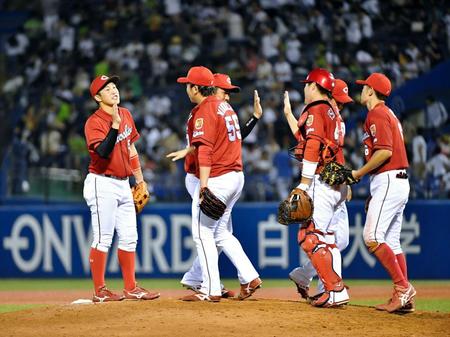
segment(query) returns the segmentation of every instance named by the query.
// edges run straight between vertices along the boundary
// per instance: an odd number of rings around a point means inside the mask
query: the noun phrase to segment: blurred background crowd
[[[122,105],[132,112],[142,139],[137,144],[145,174],[157,201],[186,201],[189,197],[184,187],[183,162],[173,163],[164,157],[167,153],[185,146],[185,122],[192,106],[182,85],[176,84],[176,77],[184,75],[192,65],[205,65],[215,72],[226,73],[243,91],[232,96],[231,102],[243,123],[253,112],[253,90],[257,89],[262,100],[264,116],[242,145],[246,182],[243,201],[267,201],[283,199],[298,178],[298,163],[289,158],[287,150],[295,144],[283,113],[283,91],[289,90],[294,113],[298,116],[303,106],[303,87],[300,82],[313,67],[325,67],[349,84],[349,92],[356,102],[347,106],[342,114],[346,124],[345,155],[349,166],[359,167],[363,164],[362,127],[366,111],[358,102],[361,88],[353,82],[373,72],[383,72],[390,78],[395,89],[428,72],[450,57],[450,10],[445,1],[373,0],[335,1],[297,0],[239,0],[217,1],[147,0],[134,1],[106,0],[72,0],[10,1],[0,0],[0,92],[0,110],[5,114],[12,140],[3,168],[7,183],[2,197],[24,196],[81,200],[83,182],[89,160],[84,139],[84,121],[97,107],[89,95],[89,83],[98,74],[119,75]],[[448,198],[450,194],[450,126],[448,110],[441,98],[429,93],[420,109],[400,112],[410,163],[412,198]],[[368,195],[367,182],[354,187],[355,198],[364,198]]]

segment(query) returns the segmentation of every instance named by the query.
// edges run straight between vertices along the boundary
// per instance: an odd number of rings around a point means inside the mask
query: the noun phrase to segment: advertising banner
[[[20,207],[0,206],[0,277],[88,277],[90,273],[88,258],[92,235],[89,209],[81,204],[62,206],[53,205]],[[147,207],[138,217],[137,273],[139,277],[153,277],[162,278],[179,277],[189,269],[197,253],[191,237],[190,204],[154,204]],[[283,226],[276,222],[277,203],[241,203],[234,208],[232,217],[234,233],[256,268],[264,278],[287,278],[288,272],[307,260],[299,248],[297,242],[297,225]],[[407,257],[409,277],[427,279],[450,278],[449,249],[450,228],[447,216],[450,201],[410,201],[406,207],[401,238],[403,249]],[[387,278],[387,273],[365,247],[362,234],[365,220],[363,202],[355,201],[347,204],[350,226],[350,243],[342,253],[344,278]],[[116,253],[117,242],[115,238],[109,256],[106,276],[121,276]],[[226,256],[220,256],[221,277],[235,277],[237,272]]]

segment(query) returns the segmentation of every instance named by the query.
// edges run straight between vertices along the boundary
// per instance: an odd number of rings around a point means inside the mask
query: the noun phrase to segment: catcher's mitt
[[[352,174],[352,170],[336,162],[331,161],[327,163],[320,174],[321,180],[331,186],[343,184],[344,183],[348,185],[354,184],[359,182],[359,179],[355,179]]]
[[[144,181],[143,181],[138,184],[134,185],[132,188],[132,193],[136,211],[136,213],[140,213],[144,207],[149,201],[150,199],[150,195],[148,191],[146,182]]]
[[[203,213],[209,217],[215,220],[220,219],[224,213],[226,208],[226,204],[224,203],[211,192],[208,187],[203,187],[200,192],[200,208]]]
[[[287,199],[283,200],[279,205],[278,210],[278,222],[283,225],[296,224],[307,222],[311,220],[314,208],[312,200],[306,191],[300,189],[295,188],[291,192]]]

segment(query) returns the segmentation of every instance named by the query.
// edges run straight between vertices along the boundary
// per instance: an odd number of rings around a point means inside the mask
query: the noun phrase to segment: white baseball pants
[[[372,198],[369,205],[363,234],[365,242],[371,242],[386,243],[393,251],[395,255],[403,253],[400,243],[400,235],[403,218],[403,212],[408,199],[410,188],[408,179],[396,178],[398,174],[406,170],[391,170],[372,176],[370,184],[370,191]]]
[[[107,253],[112,243],[114,231],[115,229],[119,238],[118,248],[125,251],[131,252],[135,251],[138,239],[136,223],[136,216],[134,203],[128,179],[124,180],[120,180],[91,173],[89,173],[86,178],[84,184],[83,195],[91,212],[91,223],[93,231],[93,241],[91,247]]]
[[[202,272],[202,278],[201,291],[206,294],[214,296],[221,296],[220,278],[218,266],[218,254],[217,249],[221,248],[237,269],[241,284],[248,283],[259,276],[243,249],[237,238],[233,236],[229,229],[229,222],[231,218],[231,212],[234,205],[240,196],[244,183],[244,176],[242,172],[230,172],[220,176],[208,179],[208,188],[220,199],[227,205],[227,209],[222,218],[216,221],[208,217],[200,211],[199,202],[199,198],[200,184],[197,184],[196,188],[193,194],[192,211],[192,235],[197,248],[198,256]]]

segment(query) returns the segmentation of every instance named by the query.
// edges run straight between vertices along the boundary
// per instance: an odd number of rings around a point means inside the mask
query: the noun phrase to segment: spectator
[[[425,179],[426,168],[427,158],[427,144],[423,135],[423,129],[418,127],[416,135],[412,138],[412,151],[413,155],[412,162],[412,166],[413,172],[415,177],[421,180]]]
[[[286,122],[280,116],[280,93],[287,89],[290,93],[292,107],[296,116],[302,112],[301,86],[298,80],[305,77],[309,69],[316,66],[332,68],[335,76],[351,81],[368,72],[381,72],[389,74],[396,87],[430,70],[432,66],[445,60],[450,50],[450,10],[437,8],[437,1],[411,6],[408,1],[381,2],[377,0],[337,3],[311,0],[293,1],[232,1],[228,3],[208,1],[208,5],[177,0],[114,2],[114,12],[110,10],[111,2],[84,2],[82,7],[57,0],[44,0],[28,3],[29,16],[17,31],[4,38],[4,57],[0,58],[1,84],[0,107],[16,120],[27,114],[28,167],[50,164],[62,168],[71,165],[81,170],[84,164],[79,141],[84,132],[80,123],[96,108],[89,96],[89,78],[99,74],[119,74],[122,78],[122,104],[133,111],[142,137],[138,145],[148,154],[148,166],[154,169],[152,180],[166,179],[168,183],[183,186],[176,167],[160,161],[166,145],[180,142],[190,104],[185,100],[180,100],[180,88],[172,85],[188,64],[204,64],[219,72],[229,73],[242,88],[242,94],[236,95],[234,104],[242,120],[252,108],[247,99],[256,87],[265,99],[263,120],[246,141],[264,149],[263,163],[272,162],[278,151],[286,151],[292,139],[285,137]],[[450,130],[447,112],[443,102],[435,101],[423,109],[426,120],[424,136],[427,150],[432,152],[439,134]],[[349,165],[362,166],[363,150],[359,145],[363,136],[358,123],[359,109],[355,104],[343,111],[348,133],[345,150]],[[284,188],[271,173],[269,180],[253,181],[259,200],[280,196]],[[416,153],[423,154],[424,144],[420,135],[411,135],[412,165],[411,174],[423,176],[423,156],[419,156],[421,164],[415,165]],[[436,142],[444,156],[450,151],[448,142],[440,139]],[[409,115],[405,114],[406,122],[417,126]],[[169,200],[172,194],[158,197],[163,200]]]
[[[425,111],[426,117],[427,128],[432,129],[437,129],[447,121],[448,115],[447,111],[443,103],[435,99],[435,97],[430,95],[426,100],[426,107]]]
[[[438,145],[435,150],[434,154],[427,164],[427,170],[431,175],[433,179],[431,182],[430,191],[431,192],[430,197],[434,198],[437,197],[444,197],[449,193],[448,186],[450,166],[450,160],[448,156],[442,153],[441,149]]]

